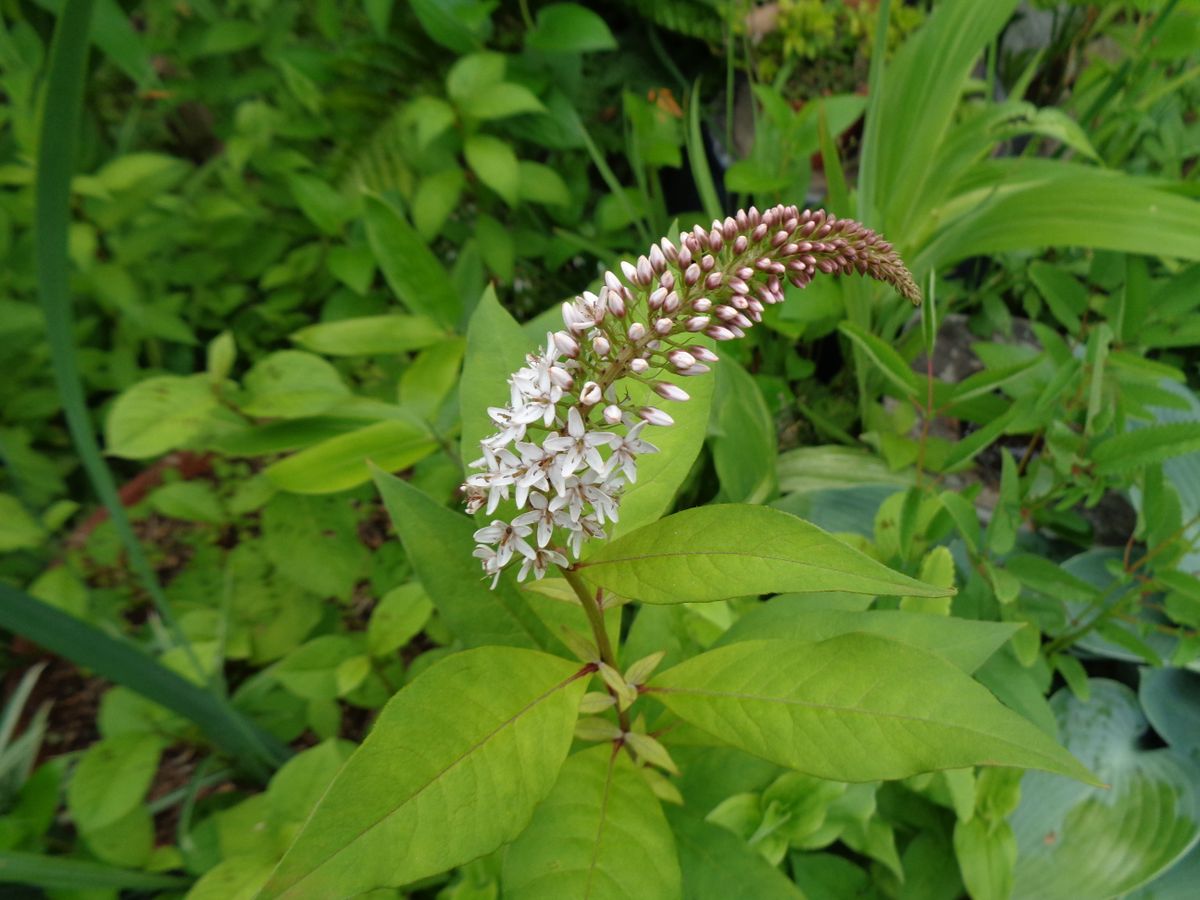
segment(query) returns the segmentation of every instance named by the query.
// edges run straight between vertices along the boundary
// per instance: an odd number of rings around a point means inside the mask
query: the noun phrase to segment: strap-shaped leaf
[[[344,897],[382,886],[396,886],[441,872],[487,853],[517,836],[525,827],[537,804],[550,792],[568,750],[586,679],[577,676],[578,664],[538,652],[512,648],[490,647],[462,652],[437,663],[391,699],[370,734],[335,779],[261,893],[260,898]]]
[[[839,591],[864,594],[932,597],[953,594],[952,590],[933,587],[893,571],[804,520],[775,509],[746,505],[709,505],[677,513],[613,541],[579,566],[584,578],[621,596],[652,603],[710,601],[764,593]]]
[[[851,633],[817,643],[783,640],[744,641],[696,656],[652,680],[654,695],[680,718],[745,751],[818,777],[853,782],[900,778],[921,772],[979,765],[995,765],[1042,769],[1096,784],[1094,777],[1074,758],[1028,721],[1000,704],[986,689],[943,659],[913,647],[873,635]]]
[[[503,871],[504,896],[513,900],[584,900],[624,900],[633,896],[669,900],[681,896],[680,876],[672,833],[658,801],[625,752],[614,753],[609,743],[575,754],[564,764],[554,789],[537,810],[530,825],[507,851]]]
[[[852,611],[811,608],[811,601],[805,596],[780,596],[760,605],[738,620],[718,641],[718,646],[746,640],[777,639],[819,641],[852,632],[874,633],[937,654],[965,672],[974,672],[1021,627],[1019,623],[985,622],[932,614],[894,610]]]

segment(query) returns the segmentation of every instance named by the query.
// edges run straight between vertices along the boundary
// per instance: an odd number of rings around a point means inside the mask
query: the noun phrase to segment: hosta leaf
[[[621,596],[653,603],[709,601],[763,593],[837,591],[877,595],[946,596],[954,591],[929,586],[891,570],[811,524],[778,510],[748,505],[718,504],[679,512],[611,542],[578,567],[586,579]]]
[[[1087,770],[1029,722],[1003,706],[985,689],[941,657],[874,635],[848,634],[817,643],[782,640],[740,642],[696,656],[652,680],[654,695],[679,717],[740,749],[818,777],[853,782],[900,778],[920,772],[977,765],[995,765],[1042,768],[1094,783]]]
[[[536,811],[529,826],[506,852],[503,871],[504,896],[519,900],[556,900],[578,898],[618,900],[638,896],[667,900],[680,897],[680,876],[671,832],[657,799],[624,750],[615,753],[609,743],[573,755],[563,766],[553,790]]]
[[[259,896],[300,898],[346,896],[382,886],[396,886],[429,876],[488,853],[523,831],[535,807],[550,791],[569,748],[579,702],[587,679],[576,677],[578,664],[537,652],[492,646],[455,654],[428,669],[387,704],[366,740],[343,767]]]
[[[780,596],[757,606],[735,623],[717,642],[717,646],[746,640],[781,639],[820,641],[851,632],[875,633],[941,656],[961,670],[970,673],[984,663],[1020,627],[1019,623],[984,622],[923,613],[894,610],[855,611],[812,608],[812,599],[802,596]]]
[[[1133,692],[1123,684],[1105,679],[1092,679],[1089,702],[1084,704],[1063,689],[1051,699],[1064,743],[1111,786],[1106,789],[1092,788],[1041,773],[1026,773],[1021,786],[1021,804],[1010,819],[1017,837],[1018,853],[1013,896],[1038,900],[1072,900],[1079,897],[1107,898],[1125,894],[1167,869],[1200,840],[1200,797],[1194,765],[1172,748],[1142,749],[1147,724]]]

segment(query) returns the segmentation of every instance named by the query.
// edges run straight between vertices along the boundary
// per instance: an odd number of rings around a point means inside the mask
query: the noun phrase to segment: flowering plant
[[[705,374],[718,359],[714,344],[740,337],[784,297],[783,282],[803,289],[816,274],[869,274],[918,303],[917,285],[888,242],[856,222],[782,205],[762,213],[752,209],[659,244],[562,308],[564,326],[508,378],[509,403],[493,407],[500,363],[525,340],[519,327],[487,296],[472,319],[461,395],[465,448],[481,447],[463,486],[468,511],[487,517],[477,523],[451,511],[403,480],[378,471],[375,478],[419,577],[462,645],[417,676],[388,702],[368,738],[351,756],[264,887],[260,897],[327,897],[410,884],[483,856],[498,870],[505,897],[677,897],[695,895],[704,854],[716,853],[756,895],[767,895],[778,873],[745,845],[712,832],[723,814],[701,800],[689,768],[735,785],[749,759],[779,779],[796,805],[808,786],[898,779],[924,772],[994,766],[1037,768],[1090,782],[1092,775],[1042,731],[998,701],[970,676],[1012,634],[1015,626],[896,610],[848,611],[821,605],[820,594],[942,599],[954,593],[949,579],[932,585],[901,574],[794,515],[749,504],[716,504],[664,515],[699,445],[683,432],[704,428],[704,415],[679,425],[648,397],[694,405],[679,382]],[[656,627],[656,611],[748,597],[749,612],[710,646],[684,647]],[[636,605],[633,629],[622,629],[623,613]],[[473,542],[485,578],[468,563]]]

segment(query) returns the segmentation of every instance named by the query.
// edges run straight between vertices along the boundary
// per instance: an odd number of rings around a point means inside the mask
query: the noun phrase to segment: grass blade
[[[705,215],[713,219],[721,219],[723,214],[718,192],[708,162],[700,121],[700,79],[697,78],[690,93],[688,105],[687,153],[694,181],[701,200]]]
[[[67,0],[55,30],[48,71],[38,152],[35,223],[36,264],[39,296],[45,317],[53,370],[68,428],[80,460],[102,502],[107,507],[115,529],[125,547],[131,567],[140,578],[175,641],[186,650],[193,668],[203,677],[203,669],[177,623],[126,514],[111,473],[103,459],[92,427],[77,364],[72,303],[69,291],[68,239],[70,186],[80,124],[93,0]]]
[[[18,884],[50,890],[136,890],[143,891],[181,889],[188,885],[187,879],[174,876],[134,871],[85,860],[13,851],[0,851],[0,884]]]
[[[20,635],[41,647],[107,679],[130,689],[195,723],[214,745],[241,761],[250,773],[263,778],[286,759],[288,750],[218,697],[167,669],[129,644],[113,638],[96,628],[7,585],[0,583],[0,628]]]

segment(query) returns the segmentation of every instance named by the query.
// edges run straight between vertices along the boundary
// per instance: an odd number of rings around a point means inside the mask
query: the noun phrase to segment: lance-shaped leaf
[[[424,878],[483,855],[520,834],[539,802],[549,793],[567,754],[586,678],[577,677],[578,664],[538,652],[512,648],[490,647],[462,652],[437,663],[391,699],[368,736],[335,779],[261,893],[260,898],[340,897]]]
[[[587,898],[591,900],[623,900],[632,896],[670,900],[681,897],[681,880],[671,830],[655,795],[624,752],[614,753],[609,743],[575,754],[563,766],[552,792],[536,811],[530,825],[507,851],[502,876],[505,897],[514,900],[560,900],[564,898]]]
[[[927,585],[891,570],[802,519],[772,508],[732,504],[706,506],[677,513],[613,541],[578,567],[586,579],[621,596],[652,603],[708,601],[765,593],[836,591],[874,595],[947,596],[954,591]]]
[[[851,632],[874,633],[937,654],[965,672],[974,672],[1022,626],[1018,623],[985,622],[931,614],[891,610],[853,611],[812,608],[812,599],[802,596],[781,596],[759,605],[736,622],[717,642],[718,646],[746,640],[781,639],[820,641]]]
[[[507,378],[524,364],[526,354],[537,351],[539,347],[530,343],[521,327],[499,303],[493,287],[489,285],[472,314],[467,331],[468,344],[459,389],[459,398],[462,421],[461,452],[464,465],[482,456],[480,441],[497,430],[488,415],[487,408],[503,406],[509,399]]]
[[[987,690],[944,659],[905,644],[855,632],[817,643],[783,640],[744,641],[698,655],[652,680],[654,695],[682,719],[732,745],[769,760],[826,779],[855,782],[900,778],[927,771],[985,765],[1040,768],[1095,784],[1095,779],[1078,761],[1022,717],[1001,705]]]
[[[473,558],[475,522],[439,504],[426,494],[400,479],[374,468],[374,479],[398,534],[425,590],[452,632],[469,647],[496,644],[537,648],[556,646],[553,636],[529,606],[522,594],[509,583],[503,581],[494,592],[482,578]]]

